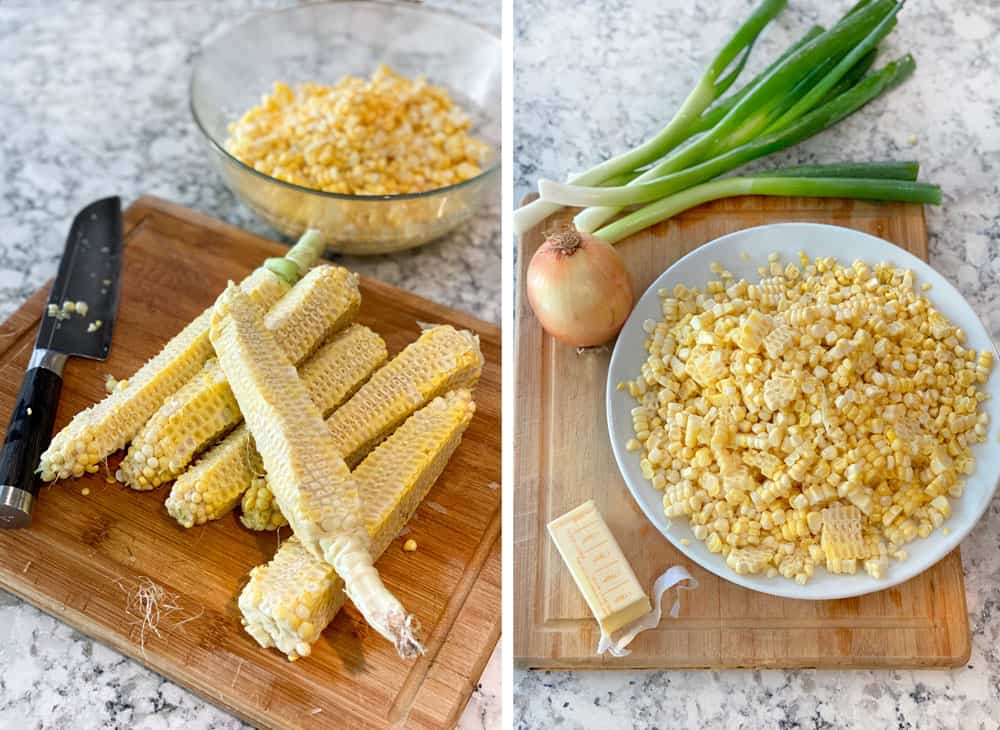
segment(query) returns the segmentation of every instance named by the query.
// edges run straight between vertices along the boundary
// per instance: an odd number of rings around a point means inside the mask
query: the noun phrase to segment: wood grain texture
[[[958,550],[918,577],[902,585],[865,597],[819,602],[782,599],[740,588],[689,562],[644,518],[617,470],[608,440],[604,396],[610,351],[579,353],[545,336],[523,296],[523,283],[518,291],[515,372],[514,659],[520,666],[589,668],[946,667],[966,664],[971,649],[961,562]],[[593,498],[645,586],[669,565],[684,564],[700,582],[700,589],[683,594],[680,618],[665,618],[658,628],[639,635],[626,658],[595,657],[598,628],[544,528],[548,521]],[[768,223],[806,221],[848,226],[887,239],[926,259],[927,239],[922,207],[904,204],[878,204],[838,200],[745,197],[704,205],[620,243],[638,297],[674,260],[703,243],[737,230]],[[541,244],[542,232],[560,224],[567,215],[546,222],[522,238],[519,255],[520,283],[533,251]]]
[[[163,507],[168,487],[142,494],[106,482],[103,473],[42,488],[30,530],[0,531],[0,585],[86,634],[130,656],[255,725],[266,728],[439,728],[456,724],[500,635],[500,341],[497,327],[372,280],[362,279],[363,302],[359,320],[382,334],[392,354],[420,335],[418,322],[449,323],[478,332],[487,364],[475,395],[478,409],[459,449],[408,527],[420,549],[406,554],[394,543],[377,564],[386,583],[421,620],[427,655],[410,664],[397,658],[391,645],[367,627],[352,605],[340,613],[307,658],[291,664],[277,651],[262,649],[241,629],[236,599],[250,568],[270,559],[276,548],[276,533],[252,533],[242,528],[235,515],[187,531],[174,522]],[[213,300],[229,280],[240,280],[267,257],[282,255],[283,247],[167,202],[144,197],[127,211],[121,306],[110,358],[106,363],[70,359],[55,426],[62,427],[74,413],[103,396],[105,373],[125,378]],[[34,294],[0,329],[0,414],[9,414],[49,287]],[[182,610],[143,637],[126,612],[127,594],[145,576],[160,584]]]

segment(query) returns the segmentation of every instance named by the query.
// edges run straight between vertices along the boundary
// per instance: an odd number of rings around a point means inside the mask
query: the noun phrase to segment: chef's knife
[[[0,529],[28,526],[40,483],[36,470],[42,453],[49,443],[62,383],[62,372],[68,357],[76,356],[99,360],[107,359],[117,312],[123,239],[121,203],[117,196],[93,202],[74,218],[49,299],[49,305],[43,313],[36,341],[8,427],[0,458]],[[86,302],[86,312],[66,311],[65,302]]]

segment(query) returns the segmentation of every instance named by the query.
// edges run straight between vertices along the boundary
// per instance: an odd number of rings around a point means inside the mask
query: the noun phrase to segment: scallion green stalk
[[[897,5],[866,37],[847,54],[814,86],[810,89],[790,108],[767,128],[768,132],[777,131],[787,126],[817,105],[823,98],[856,64],[877,47],[878,43],[888,35],[896,25],[896,15],[903,6]]]
[[[819,178],[759,176],[724,178],[690,188],[646,206],[596,231],[594,235],[612,244],[698,205],[723,198],[747,195],[841,198],[938,204],[942,201],[940,188],[934,184],[889,179]]]
[[[776,96],[766,103],[745,122],[729,135],[719,138],[714,145],[714,151],[723,152],[742,145],[761,135],[800,99],[829,73],[836,63],[837,58],[830,58],[815,67],[805,76],[787,93]],[[710,148],[707,154],[713,155]]]
[[[826,94],[820,102],[821,105],[835,98],[850,89],[856,84],[866,75],[873,65],[878,53],[877,49],[869,52],[859,61]]]
[[[804,45],[825,32],[823,26],[815,25],[808,30],[804,36],[794,43],[787,49],[773,62],[736,93],[719,101],[703,113],[697,124],[691,127],[692,134],[709,130],[713,127],[764,78],[771,73],[787,58]]]
[[[884,179],[894,180],[916,181],[919,173],[919,163],[915,161],[878,161],[876,162],[850,162],[806,165],[787,167],[763,171],[755,171],[751,177],[800,177],[823,178]]]
[[[865,7],[870,4],[871,0],[860,0],[847,11],[844,16],[845,17],[849,16],[857,12]]]

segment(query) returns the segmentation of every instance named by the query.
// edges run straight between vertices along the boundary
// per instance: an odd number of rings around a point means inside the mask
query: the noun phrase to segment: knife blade
[[[50,440],[61,388],[63,369],[68,358],[74,356],[100,360],[106,359],[110,348],[118,306],[123,237],[121,203],[119,197],[109,197],[88,205],[74,219],[29,362],[10,421],[0,456],[0,528],[24,527],[29,524],[41,481],[35,471],[40,457]]]

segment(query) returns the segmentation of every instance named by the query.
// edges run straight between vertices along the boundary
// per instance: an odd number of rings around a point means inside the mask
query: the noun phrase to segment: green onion
[[[693,207],[718,199],[746,195],[846,198],[887,201],[900,201],[927,204],[941,204],[941,190],[936,185],[905,180],[758,176],[724,178],[693,187],[646,206],[596,231],[594,235],[612,244]]]
[[[579,231],[598,236],[612,243],[699,204],[735,195],[807,196],[940,203],[941,193],[937,186],[916,181],[920,166],[914,161],[855,162],[789,167],[722,179],[715,179],[753,160],[783,150],[832,126],[911,75],[916,65],[909,54],[871,73],[880,42],[895,28],[903,0],[859,0],[828,31],[815,26],[756,77],[727,98],[716,101],[742,71],[756,36],[768,20],[748,29],[750,20],[716,58],[720,65],[710,67],[673,120],[654,139],[563,184],[541,179],[539,184],[540,200],[515,212],[515,230],[522,232],[562,206],[586,207],[574,220]],[[610,223],[620,210],[643,205]],[[757,14],[767,14],[762,5]]]
[[[788,0],[764,0],[716,55],[671,121],[652,138],[631,150],[608,160],[573,178],[570,183],[582,185],[597,185],[611,177],[632,171],[665,155],[690,136],[688,129],[709,105],[726,92],[746,63],[750,49],[766,25],[784,9]],[[560,208],[536,201],[515,211],[513,218],[515,232],[520,233],[532,228]],[[736,62],[731,74],[721,75]]]
[[[763,79],[710,130],[691,144],[671,155],[638,177],[632,184],[646,182],[683,169],[726,150],[719,147],[729,139],[741,137],[740,129],[757,130],[770,121],[764,107],[792,92],[798,83],[830,58],[843,55],[869,35],[887,15],[894,12],[898,5],[894,0],[875,0],[863,8],[845,17],[832,28],[804,45],[781,62],[774,71]],[[574,220],[578,229],[585,232],[593,232],[620,211],[614,207],[588,208],[576,216]]]
[[[753,172],[752,177],[801,177],[824,178],[885,179],[916,181],[919,171],[919,163],[915,161],[882,161],[878,162],[837,163],[804,165]]]
[[[784,130],[758,138],[714,158],[675,173],[644,181],[645,173],[628,184],[615,187],[579,187],[542,180],[539,184],[542,200],[561,205],[584,206],[614,206],[588,209],[593,210],[618,210],[622,207],[650,202],[718,176],[750,161],[789,147],[835,124],[910,75],[916,66],[911,56],[905,56],[868,76],[848,91],[819,108],[805,115]]]

